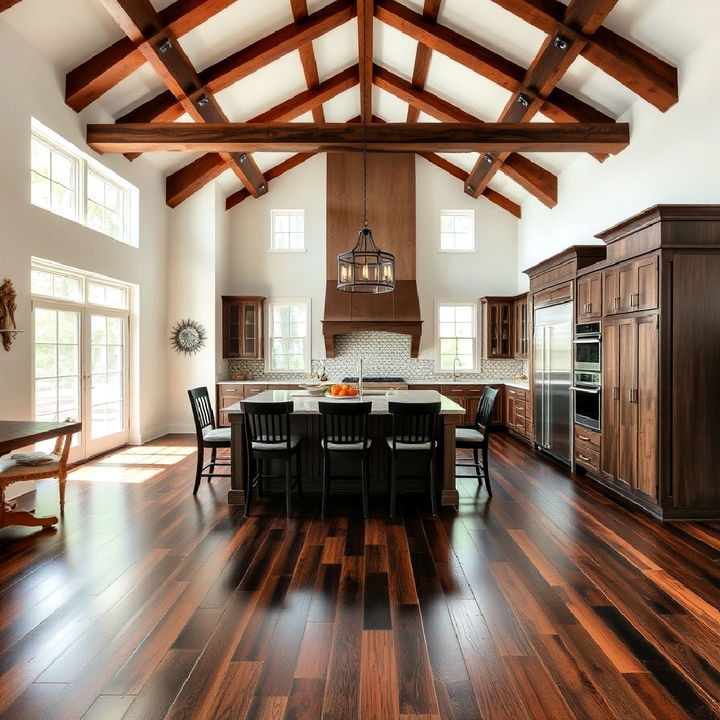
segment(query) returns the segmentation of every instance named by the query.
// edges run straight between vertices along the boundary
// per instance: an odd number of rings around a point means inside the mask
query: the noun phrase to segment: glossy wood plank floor
[[[225,504],[227,480],[204,483],[196,500],[191,495],[194,456],[186,438],[173,437],[113,455],[78,470],[69,483],[66,519],[55,533],[8,527],[0,533],[0,719],[98,720],[211,719],[515,720],[534,719],[700,720],[720,717],[720,524],[660,525],[611,502],[505,436],[497,436],[490,447],[495,495],[491,503],[471,478],[461,480],[461,509],[433,519],[424,499],[403,498],[401,517],[391,522],[376,497],[372,519],[363,522],[358,498],[333,497],[333,517],[320,522],[316,498],[306,498],[303,514],[286,522],[281,498],[266,498],[248,521]],[[37,510],[50,513],[57,508],[57,486],[48,480],[37,492]]]

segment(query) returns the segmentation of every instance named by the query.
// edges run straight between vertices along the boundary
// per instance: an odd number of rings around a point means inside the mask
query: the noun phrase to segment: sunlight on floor
[[[79,467],[68,474],[69,480],[98,483],[115,483],[138,484],[146,482],[160,475],[168,469],[194,453],[194,447],[148,445],[140,447],[128,447],[97,460]]]

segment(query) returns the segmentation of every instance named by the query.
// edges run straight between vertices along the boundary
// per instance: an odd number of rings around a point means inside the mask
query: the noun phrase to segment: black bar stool
[[[397,487],[397,465],[398,457],[410,452],[416,456],[424,455],[427,463],[429,488],[433,516],[437,516],[437,503],[435,485],[434,460],[436,445],[436,433],[437,421],[441,405],[440,402],[425,403],[389,402],[388,408],[392,418],[392,435],[386,439],[390,450],[391,469],[390,474],[390,517],[395,515]]]
[[[371,441],[368,437],[368,425],[367,420],[372,408],[372,402],[319,401],[318,406],[321,418],[321,443],[323,451],[323,488],[321,516],[325,517],[331,482],[330,460],[333,453],[344,456],[352,455],[359,456],[361,467],[361,484],[364,516],[368,518],[369,502],[368,462]]]
[[[197,438],[197,465],[193,495],[197,494],[202,477],[207,477],[209,482],[212,477],[230,477],[230,473],[215,473],[216,466],[230,466],[230,461],[217,461],[217,448],[231,448],[230,428],[217,428],[213,411],[207,387],[199,387],[188,390]],[[206,448],[211,449],[211,462],[206,465],[204,461]]]
[[[290,435],[290,416],[294,408],[294,402],[262,402],[244,401],[241,405],[244,416],[244,429],[247,466],[245,485],[245,517],[249,515],[252,498],[252,490],[256,486],[259,494],[262,490],[262,478],[284,477],[265,473],[264,461],[281,458],[285,462],[285,473],[286,509],[288,517],[292,514],[292,490],[296,486],[299,498],[302,498],[301,465],[301,445],[299,436]],[[291,483],[291,463],[294,455],[296,459],[295,483]],[[253,460],[256,460],[256,472],[253,477],[252,470]]]
[[[488,464],[488,451],[490,431],[490,422],[492,417],[497,396],[499,390],[486,387],[479,401],[474,425],[470,428],[464,427],[458,427],[455,432],[456,440],[456,449],[473,449],[474,462],[461,463],[456,461],[456,467],[475,467],[479,485],[484,480],[488,495],[492,497]],[[482,450],[482,464],[477,453]],[[481,468],[484,473],[481,477]]]

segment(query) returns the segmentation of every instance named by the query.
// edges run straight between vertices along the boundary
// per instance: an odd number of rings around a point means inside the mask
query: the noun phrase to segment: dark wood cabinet
[[[517,359],[526,359],[528,355],[529,322],[528,307],[528,294],[526,293],[516,297],[513,302],[514,318],[513,326],[514,356]]]
[[[659,274],[658,255],[654,254],[632,262],[624,263],[604,271],[602,280],[603,314],[608,315],[658,309],[659,297]]]
[[[599,319],[602,315],[602,273],[596,272],[578,278],[577,282],[576,303],[576,314],[578,323]]]
[[[477,411],[478,403],[486,387],[492,387],[498,389],[499,393],[494,408],[493,416],[491,422],[491,426],[499,426],[504,424],[503,401],[503,385],[497,385],[490,386],[482,385],[471,385],[446,385],[440,386],[439,391],[444,395],[461,405],[465,410],[465,416],[461,424],[470,425],[474,423]]]
[[[481,301],[482,325],[481,352],[484,359],[509,359],[513,357],[514,347],[513,331],[514,299],[509,297],[483,297]]]
[[[603,478],[653,503],[658,502],[658,451],[659,437],[657,420],[659,383],[658,314],[606,320],[603,351],[604,379],[604,413],[602,474]]]
[[[264,355],[263,329],[264,325],[263,310],[265,297],[257,296],[222,296],[222,316],[223,358],[252,359],[262,359]]]
[[[524,389],[510,386],[505,386],[505,424],[510,432],[524,440],[529,442],[533,442],[534,436],[534,428],[532,420],[532,413],[530,403],[530,395],[529,391]]]

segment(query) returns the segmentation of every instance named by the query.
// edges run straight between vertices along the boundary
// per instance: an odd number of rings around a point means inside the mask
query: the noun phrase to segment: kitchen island
[[[361,400],[373,402],[368,432],[372,441],[370,471],[371,475],[370,484],[371,493],[385,493],[387,489],[387,462],[388,450],[385,438],[391,434],[391,417],[388,411],[388,401],[416,403],[440,402],[441,406],[437,437],[438,447],[435,458],[437,485],[442,488],[440,500],[442,505],[456,506],[459,498],[455,483],[455,427],[465,421],[466,408],[434,390],[399,390],[388,393],[384,391],[366,391]],[[294,411],[291,420],[291,432],[302,437],[302,475],[303,489],[310,492],[319,492],[322,485],[322,456],[320,442],[320,418],[318,402],[327,398],[310,395],[304,390],[267,390],[251,397],[246,402],[294,401]],[[232,460],[231,475],[231,488],[228,494],[228,504],[244,504],[244,487],[246,468],[243,415],[240,402],[226,408],[231,428]],[[426,470],[421,463],[415,465],[414,458],[409,458],[399,471],[400,475],[415,478],[416,487],[426,492]],[[341,458],[333,469],[333,476],[353,478],[360,474],[356,464]],[[358,480],[349,480],[345,487],[354,492],[361,492]],[[264,483],[269,490],[283,489],[279,480],[275,486],[270,482]],[[361,399],[328,399],[337,403],[354,403]],[[409,487],[400,479],[400,488]]]

